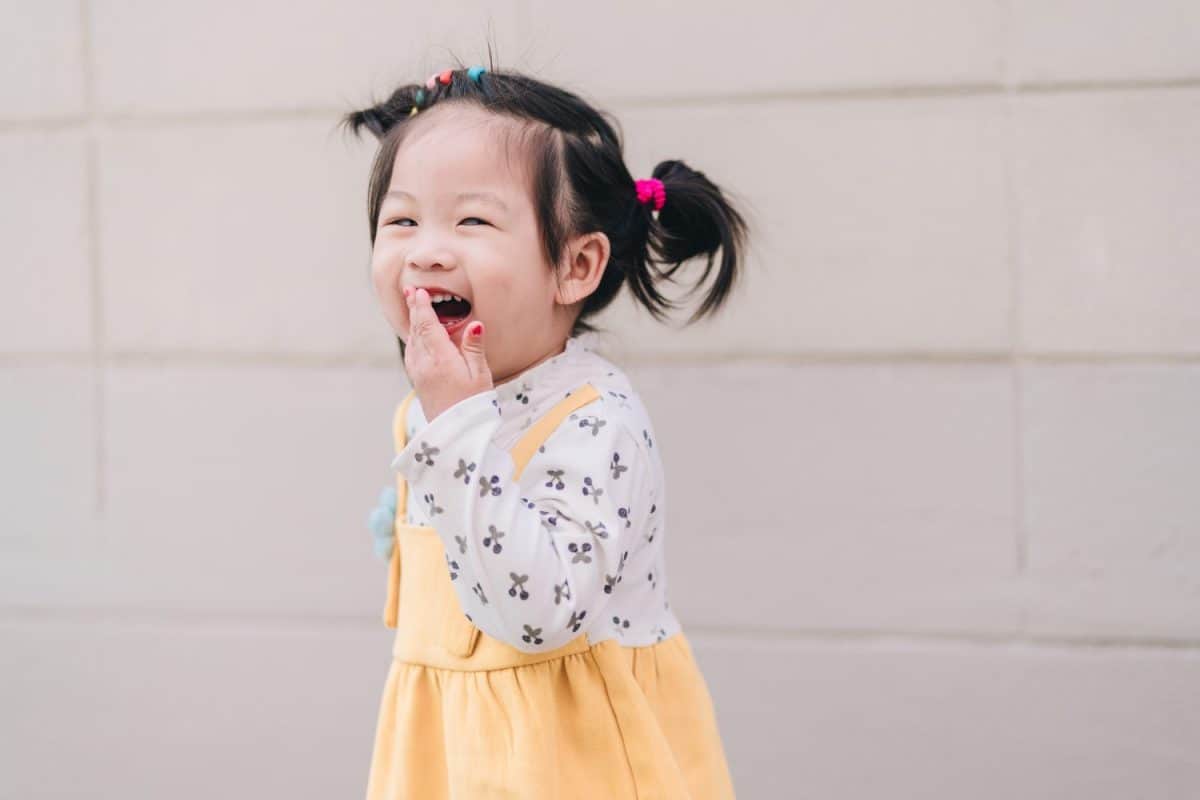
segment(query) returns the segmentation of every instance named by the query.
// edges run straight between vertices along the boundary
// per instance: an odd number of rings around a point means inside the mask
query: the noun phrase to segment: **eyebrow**
[[[475,200],[494,205],[507,213],[508,207],[498,195],[490,192],[462,192],[457,194],[455,199],[459,201],[466,200]],[[391,189],[386,193],[385,197],[395,197],[408,198],[415,201],[416,198],[411,193],[401,189]]]

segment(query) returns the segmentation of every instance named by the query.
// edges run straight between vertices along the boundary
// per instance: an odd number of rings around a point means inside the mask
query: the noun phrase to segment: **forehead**
[[[486,189],[512,197],[523,194],[527,176],[519,146],[518,130],[515,122],[475,109],[438,109],[439,114],[432,114],[405,137],[395,156],[391,185],[416,186],[422,192],[453,192],[463,189]]]

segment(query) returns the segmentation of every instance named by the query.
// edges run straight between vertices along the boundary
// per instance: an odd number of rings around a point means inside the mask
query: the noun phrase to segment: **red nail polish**
[[[470,326],[470,331],[469,331],[472,336],[477,336],[481,335],[483,328],[482,323],[476,322]]]

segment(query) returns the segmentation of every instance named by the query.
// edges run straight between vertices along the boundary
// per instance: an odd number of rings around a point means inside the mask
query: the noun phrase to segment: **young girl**
[[[746,234],[745,220],[708,178],[678,161],[662,161],[649,179],[635,180],[624,165],[621,140],[605,117],[576,95],[514,72],[476,67],[446,71],[395,91],[385,102],[345,117],[353,132],[365,128],[381,141],[368,186],[373,282],[384,314],[395,332],[412,390],[398,406],[394,420],[396,488],[386,491],[372,519],[380,553],[390,561],[384,623],[396,629],[392,662],[384,689],[367,789],[369,800],[464,798],[732,798],[733,789],[708,689],[666,595],[664,476],[654,432],[644,406],[625,374],[597,351],[597,330],[586,321],[610,304],[624,285],[659,320],[676,304],[655,286],[696,255],[708,256],[697,290],[718,263],[714,279],[692,320],[719,309],[735,282]]]

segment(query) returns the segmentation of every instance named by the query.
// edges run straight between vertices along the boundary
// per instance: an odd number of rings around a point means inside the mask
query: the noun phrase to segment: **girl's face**
[[[434,298],[440,292],[456,295],[468,303],[433,304],[456,347],[460,346],[467,325],[474,319],[485,323],[484,348],[494,382],[499,384],[561,350],[573,320],[558,299],[557,283],[542,251],[533,205],[516,155],[507,156],[496,118],[476,109],[447,109],[409,134],[396,155],[388,192],[382,203],[372,255],[373,284],[388,322],[407,346],[409,337],[409,316],[403,294],[404,286],[425,287]]]

